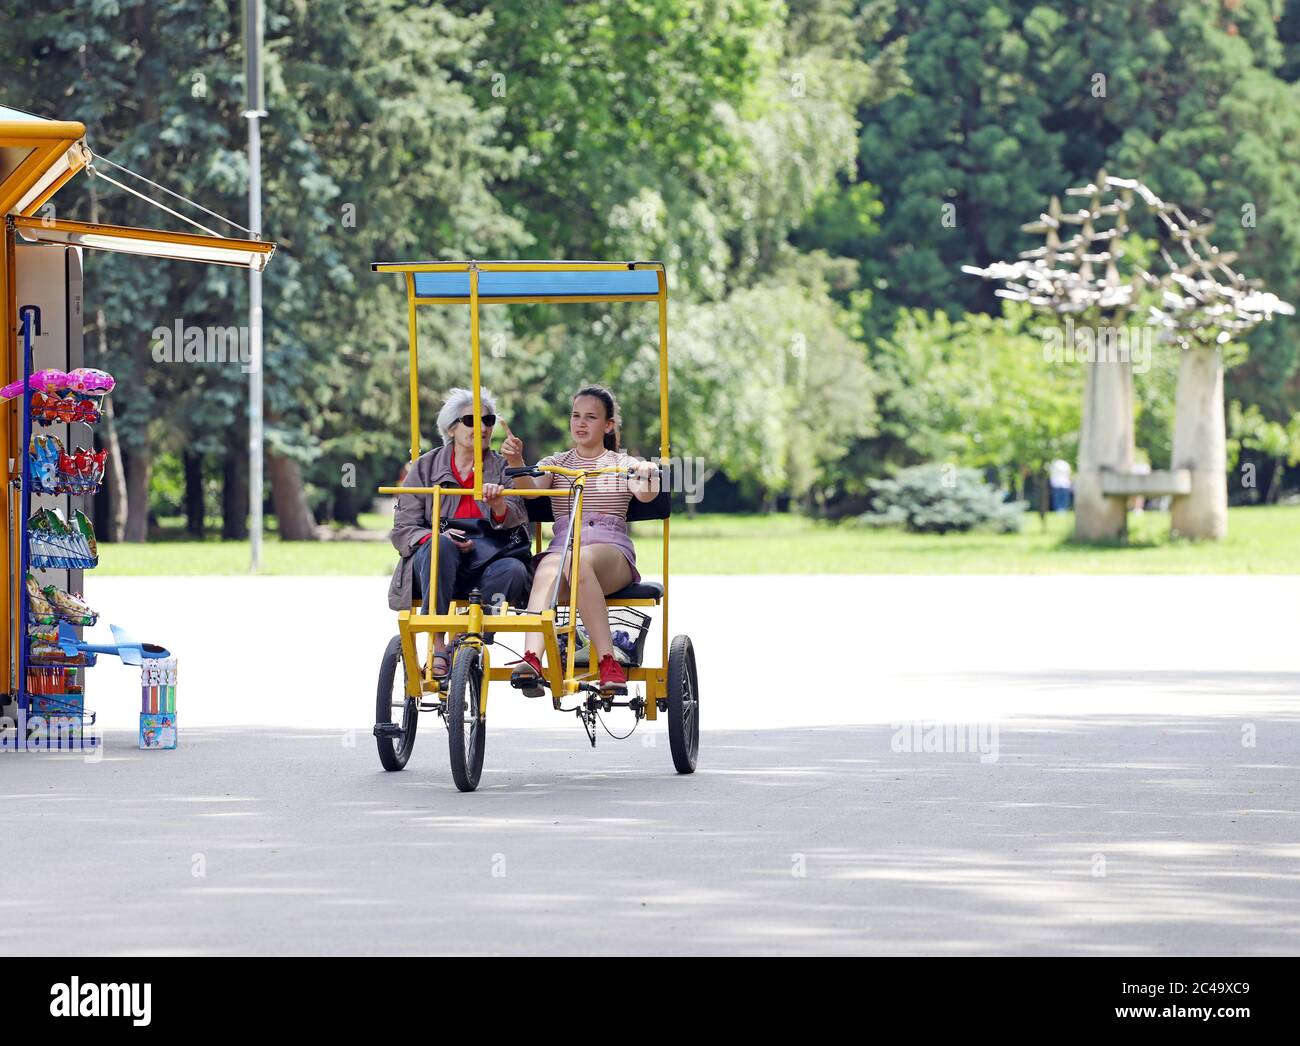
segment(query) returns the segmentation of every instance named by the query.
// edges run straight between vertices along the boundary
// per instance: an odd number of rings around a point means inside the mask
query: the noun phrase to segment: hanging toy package
[[[69,423],[78,421],[93,425],[100,420],[104,397],[115,387],[115,379],[107,372],[93,368],[79,368],[71,372],[49,369],[36,372],[25,383],[21,380],[10,383],[0,390],[0,399],[11,399],[22,395],[26,388],[31,390],[30,417],[39,424]]]
[[[35,568],[90,569],[98,564],[98,550],[93,528],[87,516],[80,509],[74,512],[74,521],[70,524],[60,509],[40,509],[31,516],[28,523],[28,536],[31,566]]]
[[[29,450],[33,489],[35,493],[92,495],[97,493],[103,480],[108,454],[107,449],[97,452],[81,448],[69,453],[65,450],[61,440],[53,434],[33,434]]]

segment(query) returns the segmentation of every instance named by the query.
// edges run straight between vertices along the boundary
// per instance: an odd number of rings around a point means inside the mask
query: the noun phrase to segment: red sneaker
[[[542,696],[543,690],[541,685],[543,677],[543,669],[539,657],[531,651],[526,651],[520,661],[512,662],[515,666],[512,671],[510,682],[511,686],[522,690],[526,696],[532,697]]]
[[[600,659],[598,667],[599,675],[599,684],[601,689],[625,685],[627,680],[623,667],[611,654],[606,654]]]

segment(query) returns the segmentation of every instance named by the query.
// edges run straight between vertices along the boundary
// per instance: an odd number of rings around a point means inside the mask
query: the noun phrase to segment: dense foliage
[[[1082,369],[1046,362],[1032,315],[1002,306],[989,285],[959,272],[1032,245],[1018,226],[1100,167],[1139,177],[1192,212],[1216,212],[1216,240],[1285,299],[1300,297],[1300,0],[963,0],[443,0],[267,0],[264,228],[282,246],[266,277],[268,467],[281,528],[304,516],[351,519],[406,458],[406,319],[399,282],[368,272],[373,259],[494,257],[663,258],[671,272],[673,452],[703,462],[706,507],[799,506],[811,512],[850,516],[864,509],[874,480],[928,460],[975,468],[1025,497],[1050,460],[1074,455]],[[239,220],[247,212],[241,2],[223,0],[0,0],[9,64],[0,103],[86,122],[96,151]],[[246,376],[237,365],[153,363],[149,341],[156,326],[243,324],[247,278],[233,271],[102,256],[88,260],[89,358],[123,378],[112,431],[124,469],[115,489],[125,534],[143,538],[149,516],[188,511],[194,531],[219,511],[230,537],[243,528]],[[622,398],[629,448],[653,454],[659,442],[653,309],[544,306],[485,312],[484,381],[534,458],[565,439],[566,394],[582,381],[606,381]],[[1240,456],[1265,472],[1255,497],[1276,497],[1289,466],[1300,398],[1294,320],[1257,331],[1228,377]],[[421,311],[423,442],[428,445],[440,389],[467,380],[465,313]],[[1157,468],[1165,463],[1176,357],[1164,349],[1139,381],[1138,437]],[[82,179],[55,199],[59,215],[158,226],[171,220],[105,184]]]

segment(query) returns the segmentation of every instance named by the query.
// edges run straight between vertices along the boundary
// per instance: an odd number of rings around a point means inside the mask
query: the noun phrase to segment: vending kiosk
[[[119,181],[98,172],[81,123],[49,120],[0,105],[0,214],[4,222],[0,269],[0,327],[6,339],[0,353],[0,386],[9,390],[0,410],[0,459],[9,469],[1,497],[9,534],[0,551],[0,575],[7,580],[6,597],[0,600],[0,744],[22,750],[35,746],[23,724],[33,718],[36,709],[85,714],[86,670],[94,665],[96,653],[76,649],[81,627],[92,618],[78,612],[74,594],[85,592],[85,574],[98,560],[89,503],[102,476],[84,449],[93,446],[89,427],[98,421],[103,390],[94,387],[93,371],[85,370],[83,265],[93,273],[93,254],[106,251],[263,270],[275,250],[273,242],[218,235],[205,228],[197,234],[55,219],[45,205],[74,177],[85,174]]]

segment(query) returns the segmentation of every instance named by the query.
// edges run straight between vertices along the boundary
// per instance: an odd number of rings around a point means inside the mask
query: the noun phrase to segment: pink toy
[[[78,368],[67,375],[68,385],[74,392],[93,395],[107,395],[115,386],[115,380],[112,375],[105,371],[93,368]]]
[[[61,393],[69,387],[70,376],[62,371],[54,369],[45,369],[32,374],[29,380],[30,388],[34,391],[40,391],[48,393]],[[20,380],[9,384],[0,389],[0,398],[11,399],[23,394],[24,388],[24,382]]]
[[[32,391],[63,396],[70,390],[78,394],[100,397],[109,393],[115,386],[115,379],[107,372],[94,368],[79,368],[69,373],[54,369],[41,370],[32,375],[29,382]],[[25,384],[20,380],[0,388],[0,398],[9,399],[22,395]]]

